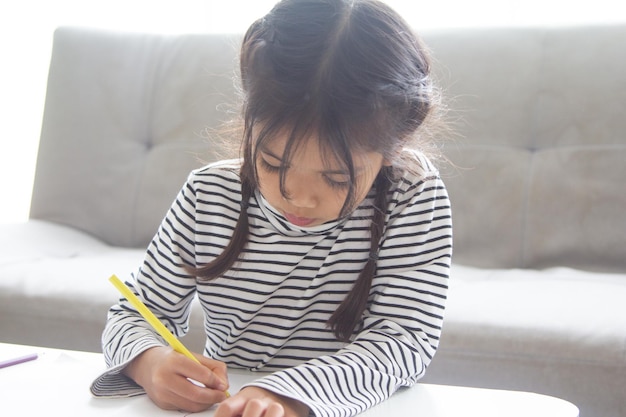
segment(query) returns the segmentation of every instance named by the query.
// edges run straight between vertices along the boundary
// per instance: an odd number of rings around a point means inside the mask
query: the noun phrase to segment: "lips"
[[[307,226],[313,223],[315,220],[314,218],[302,217],[296,216],[292,214],[288,213],[284,213],[285,218],[292,224],[296,226],[303,227]]]

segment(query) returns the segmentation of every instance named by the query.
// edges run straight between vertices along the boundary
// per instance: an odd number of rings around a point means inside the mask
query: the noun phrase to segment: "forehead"
[[[317,135],[310,134],[298,137],[289,133],[281,132],[266,138],[263,142],[259,144],[259,151],[271,154],[282,159],[288,157],[290,161],[296,158],[317,159],[313,157],[320,157],[320,159],[329,159],[329,156],[333,154],[331,147],[327,144],[322,143]]]
[[[266,137],[259,145],[257,151],[258,151],[292,166],[313,167],[326,170],[336,170],[345,169],[349,163],[346,159],[350,158],[356,169],[371,164],[377,165],[382,156],[375,152],[368,152],[361,150],[347,150],[348,154],[344,156],[335,151],[328,141],[322,141],[317,134],[311,134],[298,136],[294,135],[289,131],[283,132]]]

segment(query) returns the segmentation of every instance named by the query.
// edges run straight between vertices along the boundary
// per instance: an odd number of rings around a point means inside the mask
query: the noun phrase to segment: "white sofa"
[[[626,417],[626,53],[626,25],[586,27],[467,29],[431,31],[421,33],[434,54],[436,72],[447,98],[459,137],[446,144],[445,151],[455,166],[441,168],[454,205],[455,252],[445,324],[440,348],[425,379],[429,382],[533,391],[565,398],[580,407],[582,417]],[[107,309],[119,296],[107,279],[113,272],[125,278],[139,266],[145,247],[191,168],[222,157],[210,131],[232,115],[236,99],[234,86],[238,35],[169,35],[114,33],[63,27],[55,35],[30,219],[23,224],[0,225],[0,341],[97,351]],[[201,318],[196,309],[185,343],[198,350],[202,347]]]

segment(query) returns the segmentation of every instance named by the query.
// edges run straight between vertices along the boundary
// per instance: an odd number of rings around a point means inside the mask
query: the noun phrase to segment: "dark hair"
[[[382,2],[374,0],[282,0],[265,17],[254,22],[245,34],[240,53],[240,68],[243,98],[243,161],[241,169],[242,193],[242,211],[230,243],[218,257],[208,264],[192,270],[200,277],[211,279],[219,276],[232,267],[247,242],[248,226],[247,204],[257,185],[256,159],[259,146],[271,140],[280,132],[289,136],[284,152],[280,172],[280,190],[285,195],[284,178],[290,156],[304,140],[314,134],[318,137],[322,154],[344,163],[352,181],[340,215],[348,214],[354,207],[355,192],[354,169],[351,155],[354,150],[378,152],[396,165],[401,152],[433,107],[433,90],[430,78],[430,64],[423,46],[408,24],[394,11]],[[366,305],[376,267],[376,256],[383,229],[392,167],[383,167],[374,184],[376,191],[374,216],[371,224],[370,257],[351,291],[327,322],[339,340],[348,341],[360,320]]]

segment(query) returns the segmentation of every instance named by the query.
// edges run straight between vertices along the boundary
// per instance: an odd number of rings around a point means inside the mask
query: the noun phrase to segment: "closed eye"
[[[260,158],[261,167],[267,172],[270,173],[278,173],[280,170],[280,166],[275,165],[271,164],[263,157]]]
[[[323,177],[325,181],[330,187],[338,189],[346,189],[350,187],[351,182],[349,176],[345,176],[343,175],[339,176],[335,174],[331,175],[323,174]]]
[[[320,174],[328,186],[335,189],[339,189],[343,190],[348,189],[351,185],[351,180],[349,174],[342,170],[330,170],[326,171],[321,171]],[[264,150],[260,152],[260,157],[259,157],[261,168],[269,174],[276,174],[280,172],[282,162],[280,158],[272,153]],[[269,163],[268,159],[273,161]]]

